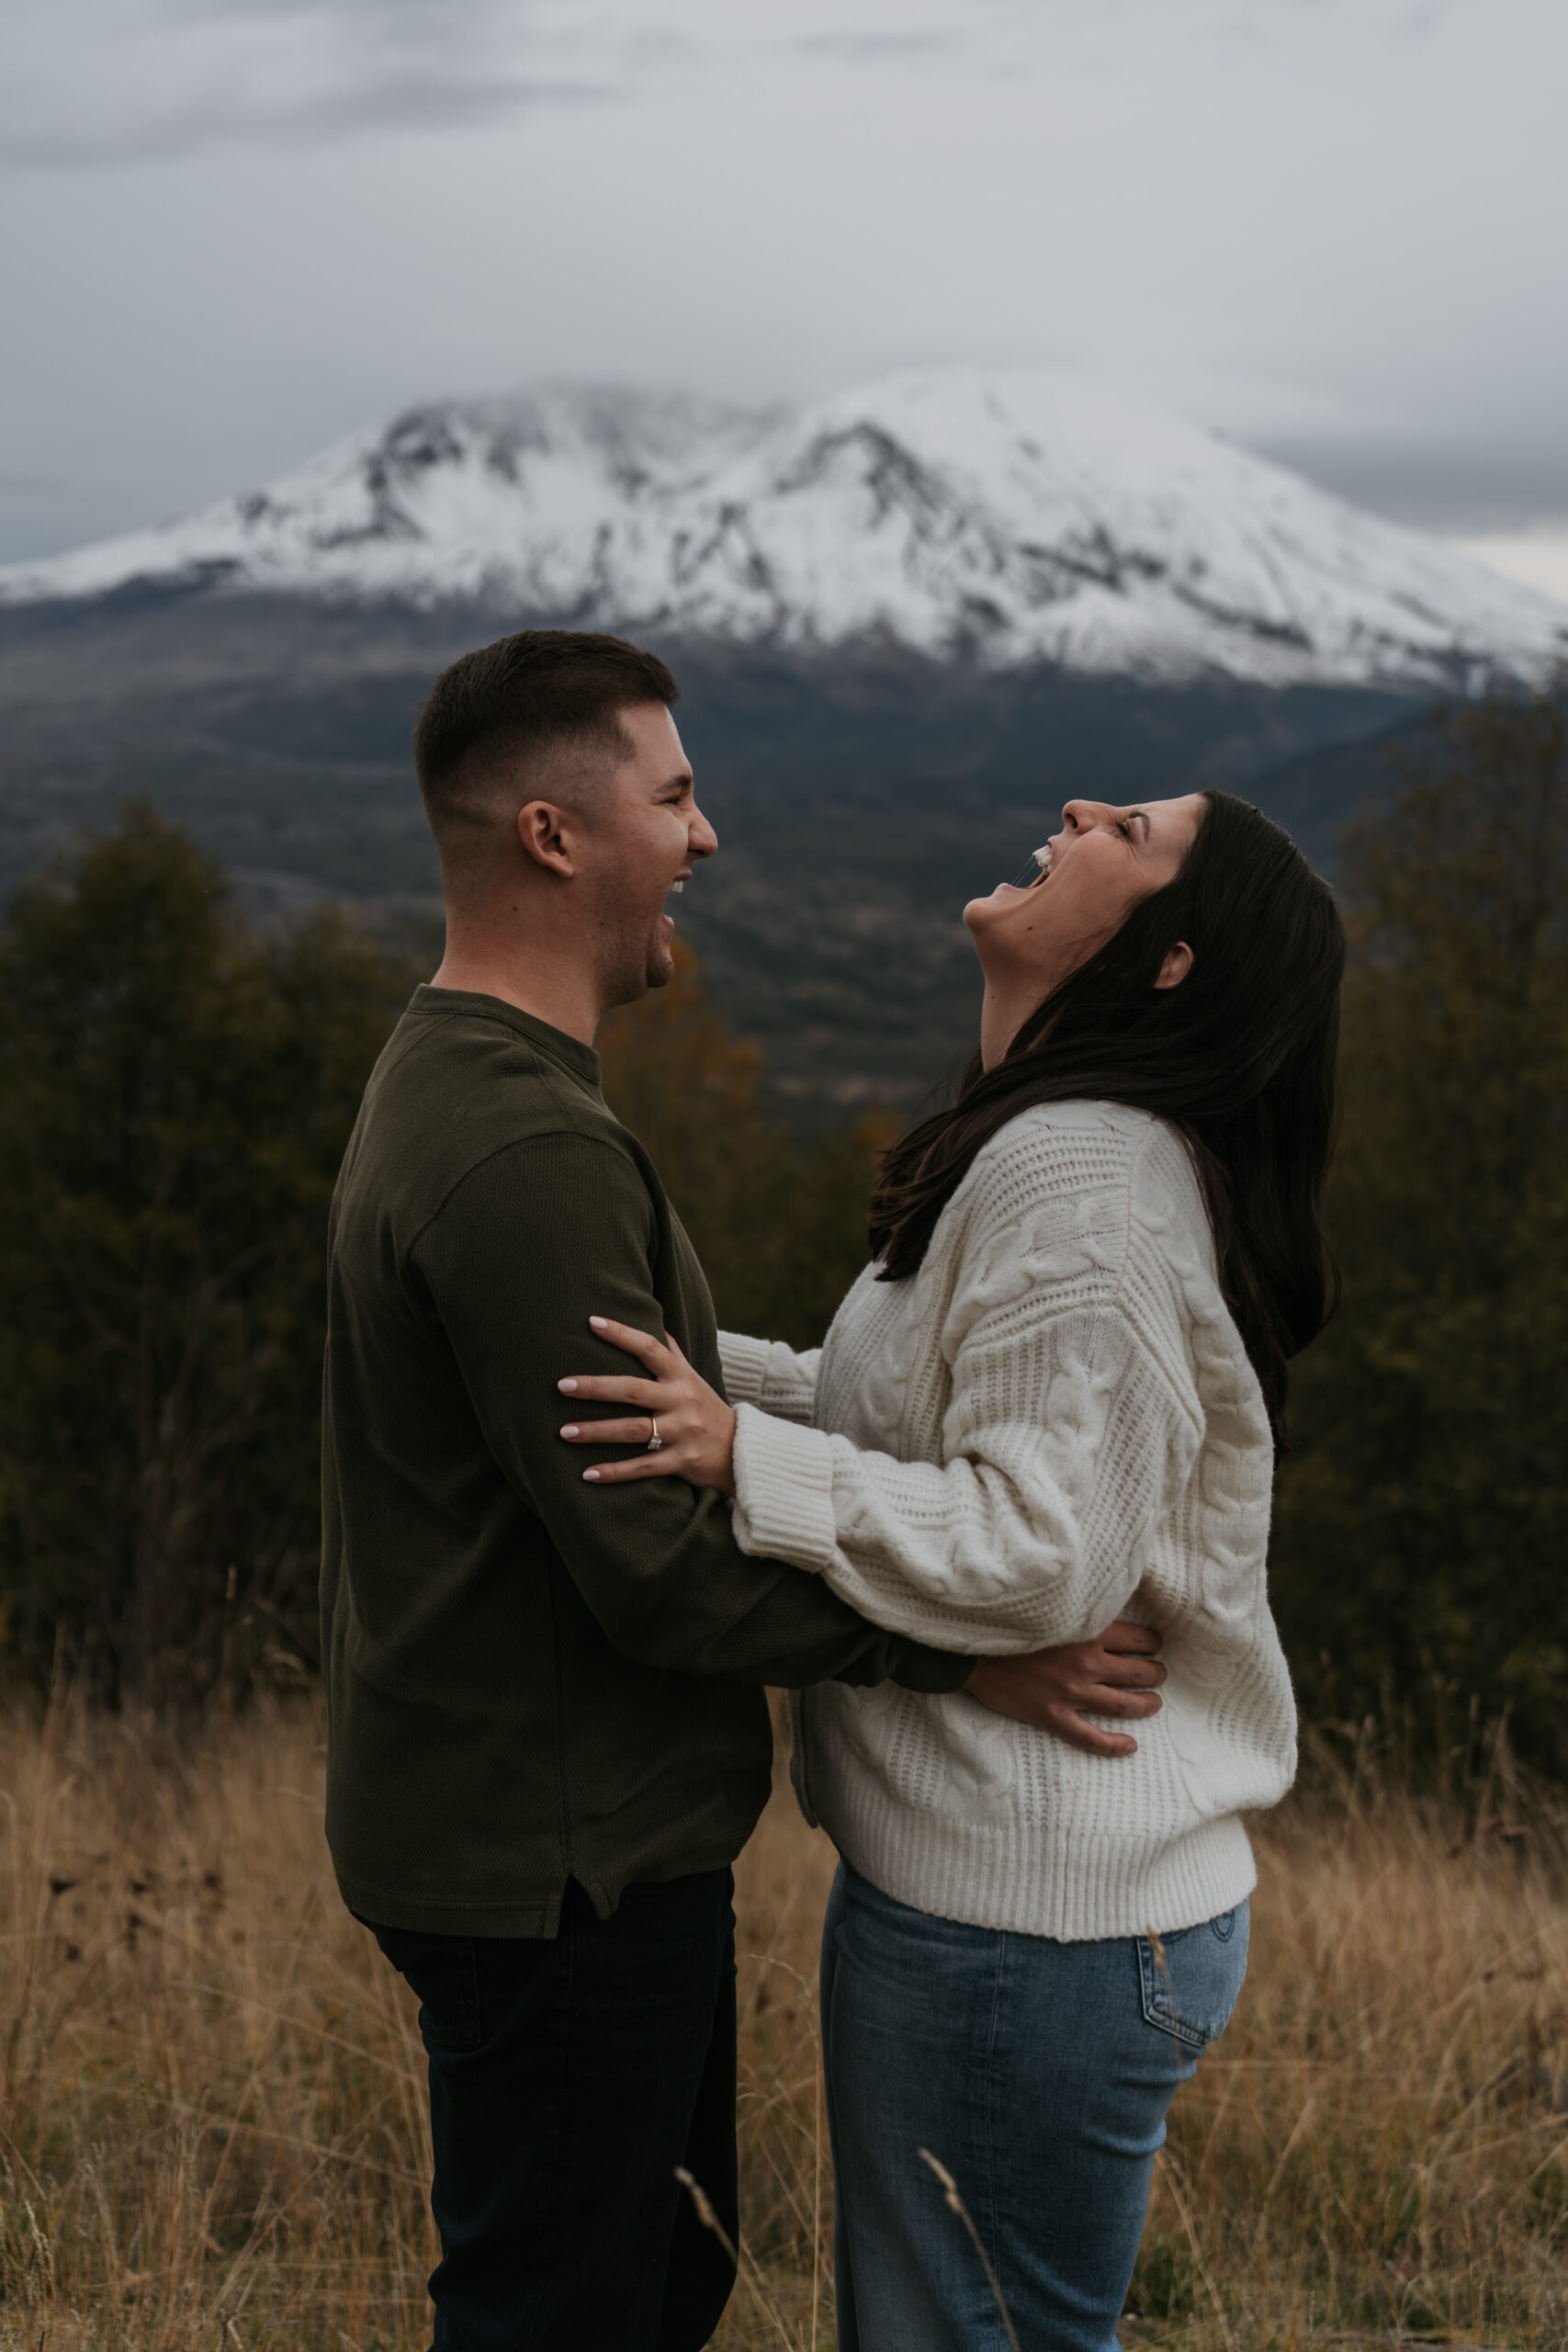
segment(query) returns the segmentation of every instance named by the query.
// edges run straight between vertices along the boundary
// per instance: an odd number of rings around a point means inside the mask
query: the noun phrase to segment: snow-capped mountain
[[[1452,548],[1375,518],[1185,421],[1061,372],[961,370],[900,374],[791,413],[740,411],[664,395],[558,386],[502,401],[430,405],[349,439],[262,492],[58,559],[0,570],[0,603],[98,596],[138,582],[429,605],[454,599],[583,626],[636,627],[813,649],[879,640],[1002,666],[1045,661],[1082,672],[1175,680],[1216,673],[1264,684],[1472,683],[1493,672],[1539,677],[1568,657],[1568,606],[1496,575]]]

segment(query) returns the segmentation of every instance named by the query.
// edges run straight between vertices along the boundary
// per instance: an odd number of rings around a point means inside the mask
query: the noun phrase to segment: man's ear
[[[576,825],[569,811],[553,803],[533,799],[519,809],[516,821],[519,839],[525,855],[537,865],[567,879],[577,872],[573,854]]]
[[[1188,943],[1180,942],[1168,951],[1154,985],[1158,989],[1168,989],[1179,986],[1190,973],[1195,960],[1193,952]]]

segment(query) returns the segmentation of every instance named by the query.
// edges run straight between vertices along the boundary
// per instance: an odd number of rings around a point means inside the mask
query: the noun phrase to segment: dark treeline
[[[1568,729],[1561,704],[1486,701],[1450,714],[1438,759],[1347,835],[1341,863],[1353,942],[1340,1064],[1341,1114],[1328,1216],[1345,1285],[1339,1315],[1296,1370],[1292,1454],[1280,1478],[1272,1574],[1277,1607],[1305,1709],[1353,1717],[1397,1700],[1445,1749],[1461,1740],[1472,1695],[1485,1714],[1507,1711],[1516,1741],[1538,1764],[1568,1774]]]
[[[102,1696],[173,1704],[312,1670],[323,1231],[331,1185],[367,1072],[418,972],[341,914],[319,913],[284,934],[249,932],[229,904],[221,873],[146,807],[15,900],[0,941],[0,1601],[11,1668],[34,1684],[71,1672]],[[1355,941],[1342,1054],[1343,1116],[1329,1211],[1345,1283],[1341,1313],[1295,1372],[1292,1453],[1280,1477],[1274,1600],[1308,1712],[1345,1719],[1403,1708],[1441,1744],[1462,1744],[1472,1694],[1482,1718],[1507,1709],[1516,1742],[1542,1767],[1568,1773],[1561,1695],[1568,1680],[1568,730],[1555,704],[1495,699],[1454,711],[1433,765],[1410,777],[1345,842],[1342,878]],[[804,1345],[815,1342],[864,1255],[864,1208],[886,1126],[874,1119],[803,1147],[771,1114],[757,1049],[730,1036],[686,959],[671,989],[608,1022],[601,1039],[609,1100],[654,1153],[709,1272],[721,1320]]]
[[[221,872],[148,808],[135,808],[69,865],[17,893],[0,942],[0,1568],[7,1645],[31,1679],[78,1671],[99,1694],[182,1702],[210,1690],[227,1666],[237,1679],[315,1652],[310,1623],[319,1536],[318,1428],[324,1216],[365,1078],[406,989],[406,978],[336,912],[314,916],[284,936],[250,935],[233,922]]]

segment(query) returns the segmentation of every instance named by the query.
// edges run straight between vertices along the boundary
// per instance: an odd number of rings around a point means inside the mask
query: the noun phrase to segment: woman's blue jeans
[[[1153,2165],[1172,2094],[1229,2018],[1246,1974],[1247,1905],[1180,1933],[1072,1944],[953,1922],[903,1905],[841,1864],[825,1920],[821,1979],[824,2054],[837,2198],[836,2254],[840,2352],[1007,2352],[1006,2330],[969,2236],[918,2150],[927,2148],[956,2179],[1026,2352],[1115,2352],[1117,2326],[1138,2249]]]

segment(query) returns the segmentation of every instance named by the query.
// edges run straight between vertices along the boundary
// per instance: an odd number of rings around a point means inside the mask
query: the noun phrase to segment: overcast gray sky
[[[1460,530],[1568,513],[1567,8],[1562,0],[8,0],[0,61],[0,293],[8,349],[0,397],[0,556],[39,553],[256,483],[344,432],[418,399],[575,375],[678,384],[747,398],[819,392],[904,363],[1073,360],[1256,439],[1391,511]]]

